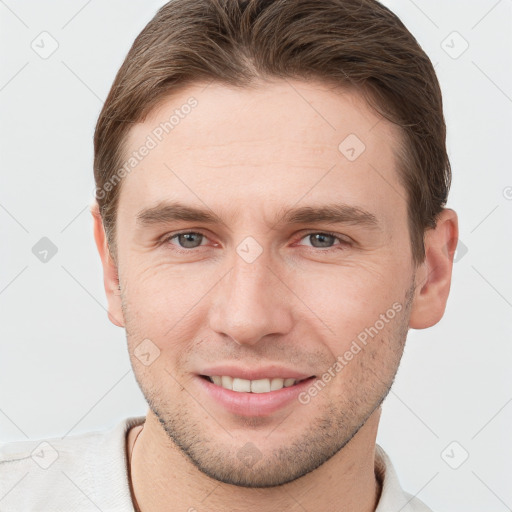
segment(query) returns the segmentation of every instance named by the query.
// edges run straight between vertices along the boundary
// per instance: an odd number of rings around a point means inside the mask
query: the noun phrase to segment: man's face
[[[376,116],[356,93],[334,91],[318,84],[286,81],[264,84],[258,89],[231,89],[218,84],[192,86],[173,96],[130,131],[126,157],[146,144],[149,136],[158,143],[123,180],[117,216],[117,246],[123,317],[134,372],[151,409],[167,433],[199,469],[218,480],[248,486],[278,485],[298,478],[322,464],[342,448],[374,413],[389,390],[400,360],[408,328],[414,275],[407,223],[406,192],[399,183],[393,151],[399,138],[394,126]],[[207,211],[221,222],[180,218],[147,210],[173,203]],[[333,222],[289,215],[286,211],[310,206],[309,210],[337,206],[347,219]],[[252,377],[254,392],[226,390],[204,376],[238,377]],[[177,108],[182,114],[172,130],[157,139],[158,126],[169,119]],[[281,378],[310,379],[278,390]],[[193,108],[180,109],[192,95],[198,102]],[[235,385],[247,390],[245,379]]]

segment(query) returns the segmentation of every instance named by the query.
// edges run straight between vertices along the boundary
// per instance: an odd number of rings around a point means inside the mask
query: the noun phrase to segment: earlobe
[[[421,329],[431,327],[440,321],[444,313],[450,289],[453,261],[458,239],[458,218],[456,212],[451,209],[444,209],[439,216],[436,227],[425,232],[425,260],[421,265],[416,274],[417,279],[409,324],[410,328]]]
[[[98,205],[96,201],[89,207],[93,218],[93,225],[95,242],[100,256],[103,269],[103,274],[104,286],[108,303],[108,317],[113,324],[124,328],[124,321],[121,298],[119,291],[119,278],[117,266],[112,258],[107,242],[106,236]]]

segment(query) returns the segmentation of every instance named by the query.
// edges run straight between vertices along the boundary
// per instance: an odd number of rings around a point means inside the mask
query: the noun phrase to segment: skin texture
[[[97,206],[92,208],[96,242],[102,261],[111,322],[125,328],[133,371],[150,407],[132,455],[131,481],[137,504],[142,511],[162,510],[172,502],[176,510],[309,510],[373,511],[381,492],[374,471],[375,442],[382,403],[396,374],[409,327],[423,330],[442,319],[449,292],[453,258],[458,235],[457,214],[445,208],[435,229],[425,233],[426,261],[416,268],[413,264],[407,222],[406,192],[398,181],[394,152],[399,136],[397,128],[371,111],[357,92],[335,90],[319,83],[296,81],[261,82],[257,88],[232,89],[217,83],[192,85],[169,98],[130,131],[126,154],[139,148],[156,127],[192,96],[199,102],[123,180],[117,216],[118,267],[110,258]],[[279,365],[318,377],[328,370],[364,329],[372,326],[396,304],[400,309],[307,405],[296,401],[269,415],[249,418],[228,412],[204,393],[197,376],[206,365],[231,363],[246,368]],[[278,223],[284,208],[340,202],[368,210],[377,218],[380,227],[372,229],[360,223],[331,224],[326,221],[296,225]],[[211,210],[223,220],[219,225],[186,220],[141,227],[136,220],[138,211],[171,200]],[[350,134],[355,134],[367,147],[355,161],[348,160],[337,147]],[[250,264],[237,253],[237,246],[249,236],[256,240],[263,252]],[[159,350],[159,356],[149,365],[142,364],[133,351],[146,338]],[[247,464],[238,454],[248,442],[259,455],[255,463]],[[170,236],[185,230],[199,234],[189,240]],[[315,240],[315,234],[327,232],[340,237]],[[138,432],[134,429],[128,435],[129,451]]]

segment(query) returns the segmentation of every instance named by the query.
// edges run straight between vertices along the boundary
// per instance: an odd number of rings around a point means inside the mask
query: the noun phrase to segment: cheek
[[[327,338],[334,338],[336,344],[341,348],[361,331],[375,323],[402,295],[404,285],[397,279],[391,281],[385,276],[393,274],[372,268],[354,265],[350,267],[332,267],[325,266],[325,270],[313,272],[303,268],[301,272],[289,277],[290,287],[299,299],[293,302],[303,311],[307,318],[312,317],[323,329],[327,329]]]
[[[372,403],[380,397],[389,389],[397,370],[403,350],[406,332],[403,327],[405,318],[402,311],[396,315],[396,309],[392,307],[384,311],[382,318],[368,324],[356,334],[344,339],[342,343],[338,343],[334,352],[335,362],[331,370],[338,376],[332,381],[336,383],[332,391],[341,399],[344,397],[351,400],[359,400],[363,402]]]
[[[208,279],[208,272],[198,267],[193,268],[191,265],[173,266],[166,264],[158,264],[150,266],[139,266],[132,269],[126,277],[125,289],[133,306],[133,310],[147,318],[157,316],[164,322],[169,323],[184,316],[208,291],[214,282],[213,277]]]
[[[198,304],[212,285],[199,274],[179,272],[174,268],[149,267],[145,268],[140,267],[126,274],[123,289],[123,299],[125,310],[126,331],[131,353],[136,357],[138,353],[156,353],[159,357],[151,367],[151,375],[159,371],[160,364],[164,361],[169,371],[179,367],[179,363],[193,344],[199,327],[204,320],[204,314]],[[169,378],[169,374],[161,374],[165,377]],[[140,370],[146,373],[144,367]]]

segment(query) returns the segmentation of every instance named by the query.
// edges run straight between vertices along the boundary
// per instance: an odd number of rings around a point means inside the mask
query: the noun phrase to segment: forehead
[[[149,147],[126,176],[119,207],[142,208],[168,199],[184,200],[198,204],[203,197],[215,211],[227,211],[231,205],[238,213],[242,204],[256,215],[256,204],[275,204],[278,208],[307,198],[316,203],[341,201],[348,203],[370,206],[376,214],[405,214],[405,194],[398,180],[395,152],[400,135],[396,127],[370,109],[361,95],[354,91],[334,89],[319,83],[284,80],[259,84],[254,88],[232,88],[217,83],[192,85],[168,97],[141,122],[130,129],[125,146],[127,159],[145,147]]]
[[[253,147],[257,138],[268,147],[286,142],[303,146],[306,138],[309,146],[315,145],[327,149],[338,149],[338,144],[349,134],[355,134],[372,151],[379,139],[388,145],[400,136],[398,128],[387,121],[369,107],[361,93],[356,90],[330,86],[317,82],[306,82],[287,79],[283,80],[256,82],[249,87],[230,87],[215,82],[208,84],[194,84],[178,91],[161,101],[146,117],[144,121],[136,124],[128,133],[127,144],[130,148],[149,134],[160,144],[172,139],[183,148],[193,149],[196,154],[213,149],[219,152],[223,146],[233,142],[247,151],[247,144]],[[199,139],[203,144],[196,144]]]

